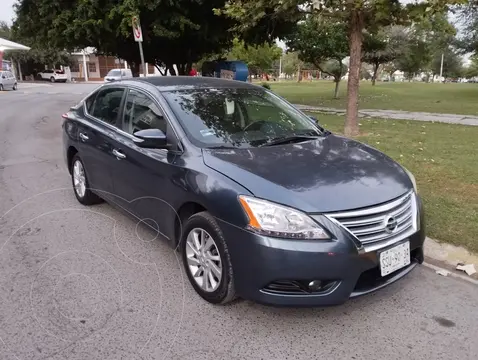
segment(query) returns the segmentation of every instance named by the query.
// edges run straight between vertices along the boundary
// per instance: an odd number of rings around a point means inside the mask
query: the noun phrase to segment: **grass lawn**
[[[360,125],[361,134],[357,139],[381,150],[405,166],[415,175],[419,192],[425,204],[427,235],[441,241],[463,246],[472,251],[478,252],[478,127],[435,123],[426,123],[415,121],[404,121],[369,119],[360,119]],[[322,115],[312,114],[318,117],[321,124],[332,132],[339,133],[343,131],[344,117],[333,115]]]
[[[363,81],[360,86],[360,109],[384,109],[457,114],[478,115],[478,83],[448,83],[444,84],[438,83],[404,82],[377,82],[376,86],[372,86],[370,82]],[[294,81],[270,82],[271,89],[293,103],[345,109],[347,81],[342,81],[340,85],[340,99],[333,99],[334,85],[332,81],[319,80],[311,82],[306,80],[300,83]]]

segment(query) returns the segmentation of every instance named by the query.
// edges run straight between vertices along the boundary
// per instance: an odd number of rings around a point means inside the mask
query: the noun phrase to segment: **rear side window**
[[[104,89],[100,90],[97,94],[93,104],[92,109],[89,113],[96,118],[103,121],[116,126],[121,103],[124,92],[124,89],[120,88],[109,88]]]

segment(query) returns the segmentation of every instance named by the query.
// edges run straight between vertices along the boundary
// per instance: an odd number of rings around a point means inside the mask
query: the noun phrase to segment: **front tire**
[[[180,246],[182,258],[186,273],[191,284],[195,290],[202,298],[211,303],[216,304],[225,304],[234,300],[236,296],[233,278],[233,272],[227,245],[221,230],[218,225],[214,217],[209,212],[202,212],[193,215],[187,220],[184,226]]]
[[[3,84],[0,84],[0,91],[4,91],[4,87]]]
[[[92,205],[97,204],[102,202],[102,199],[97,195],[91,191],[87,177],[84,165],[80,157],[76,154],[72,160],[71,171],[71,175],[72,183],[75,195],[77,199],[81,204],[86,205]]]

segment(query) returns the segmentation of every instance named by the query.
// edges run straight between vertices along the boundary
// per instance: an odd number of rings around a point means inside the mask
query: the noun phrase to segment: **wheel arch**
[[[72,172],[72,162],[74,157],[78,152],[78,150],[73,146],[69,146],[69,147],[67,151],[67,160],[68,170],[71,176]]]
[[[182,234],[182,229],[187,219],[193,215],[204,211],[208,211],[208,209],[202,205],[197,202],[193,201],[188,201],[180,206],[176,211],[176,214],[174,222],[174,245],[176,246],[179,242],[181,238]]]

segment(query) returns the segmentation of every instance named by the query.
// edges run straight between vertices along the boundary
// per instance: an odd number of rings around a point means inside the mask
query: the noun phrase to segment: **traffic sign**
[[[141,28],[139,18],[138,16],[134,16],[132,19],[132,23],[134,38],[136,42],[141,42],[143,41],[143,37]]]

